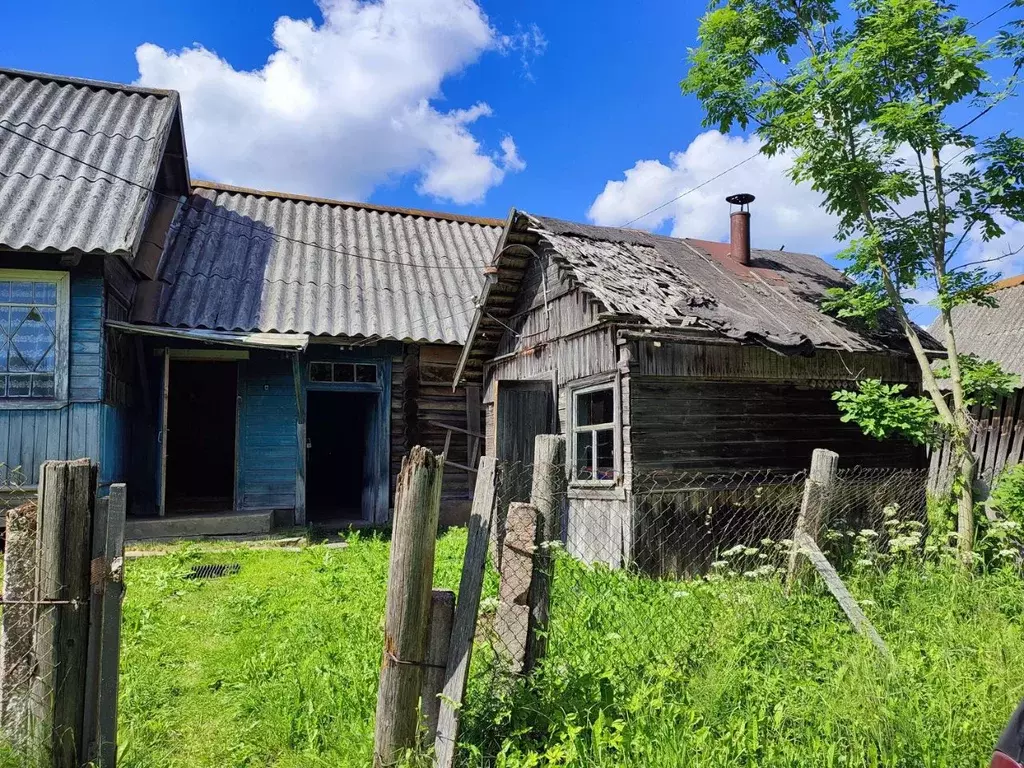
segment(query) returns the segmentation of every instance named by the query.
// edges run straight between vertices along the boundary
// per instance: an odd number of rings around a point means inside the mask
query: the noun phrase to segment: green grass
[[[777,581],[657,582],[581,566],[563,558],[558,564],[549,657],[530,684],[506,682],[489,674],[490,653],[479,645],[464,721],[465,763],[520,768],[536,766],[692,766],[722,768],[777,766],[984,766],[1004,721],[1024,693],[1024,583],[1010,569],[976,577],[938,566],[861,571],[848,582],[894,653],[893,662],[883,661],[869,643],[853,633],[830,597],[814,588],[788,597]],[[121,731],[122,766],[367,766],[370,761],[387,563],[387,541],[361,537],[345,550],[191,552],[142,559],[129,563],[122,660]],[[457,585],[465,533],[456,530],[440,539],[435,583],[452,589]],[[240,561],[241,574],[198,584],[180,578],[192,563]]]

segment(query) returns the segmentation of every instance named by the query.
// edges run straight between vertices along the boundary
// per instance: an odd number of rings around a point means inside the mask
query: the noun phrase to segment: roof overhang
[[[108,320],[106,326],[123,332],[156,337],[160,337],[236,347],[266,349],[296,352],[306,351],[309,341],[309,335],[298,333],[258,333],[217,331],[201,329],[189,329],[142,325]]]

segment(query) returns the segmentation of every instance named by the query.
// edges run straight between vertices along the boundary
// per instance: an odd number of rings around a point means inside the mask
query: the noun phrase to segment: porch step
[[[272,528],[273,510],[251,512],[208,514],[174,515],[163,517],[127,517],[124,537],[129,541],[184,539],[261,534],[269,534]]]

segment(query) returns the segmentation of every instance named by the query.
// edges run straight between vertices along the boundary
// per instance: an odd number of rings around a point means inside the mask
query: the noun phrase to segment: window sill
[[[613,500],[624,501],[626,497],[625,493],[625,489],[621,486],[613,484],[605,485],[582,485],[572,484],[567,490],[567,497],[571,500],[575,499],[584,500]]]
[[[0,400],[0,410],[57,410],[65,408],[69,405],[69,401],[55,401],[33,400],[27,399],[25,400]]]

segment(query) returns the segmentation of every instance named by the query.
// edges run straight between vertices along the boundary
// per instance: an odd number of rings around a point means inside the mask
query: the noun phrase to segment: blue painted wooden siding
[[[239,390],[241,397],[238,444],[237,506],[242,509],[294,508],[298,451],[296,427],[296,398],[291,363],[288,359],[252,360],[239,363]]]
[[[103,341],[103,279],[99,277],[73,277],[70,286],[70,349],[69,372],[69,399],[74,402],[89,402],[101,400],[103,396],[104,366]]]

